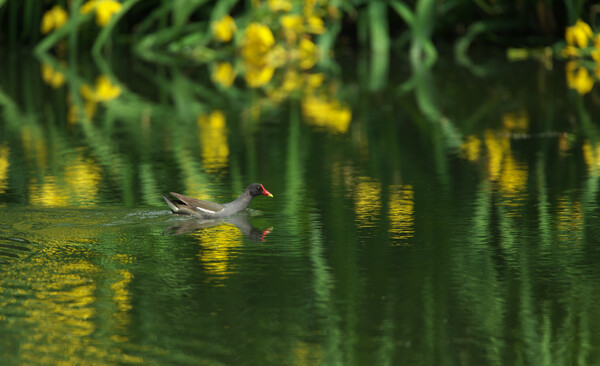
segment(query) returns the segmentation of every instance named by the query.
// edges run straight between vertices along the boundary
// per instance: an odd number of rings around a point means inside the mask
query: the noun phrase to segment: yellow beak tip
[[[273,194],[269,194],[268,197],[273,197]]]

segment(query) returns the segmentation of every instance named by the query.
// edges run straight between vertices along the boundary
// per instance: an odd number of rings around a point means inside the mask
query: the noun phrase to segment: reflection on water
[[[5,193],[8,186],[8,175],[10,163],[9,160],[9,155],[10,151],[8,146],[5,144],[0,146],[0,194]]]
[[[414,237],[415,232],[414,229],[414,206],[415,202],[414,197],[414,188],[410,185],[393,185],[389,187],[390,191],[389,198],[389,208],[388,212],[390,224],[390,239],[392,245],[406,245],[404,240]]]
[[[371,227],[376,226],[377,219],[380,214],[382,204],[381,201],[381,184],[367,177],[358,177],[359,180],[354,189],[354,197],[356,217],[359,227]]]
[[[197,122],[199,129],[199,138],[202,149],[202,160],[207,173],[217,173],[222,170],[226,169],[228,164],[229,148],[227,140],[225,116],[222,111],[216,110],[207,115],[200,115]]]
[[[75,75],[63,64],[49,62],[50,69],[35,63],[17,84],[32,88],[24,98],[17,87],[0,76],[1,130],[0,151],[0,364],[221,364],[252,365],[315,364],[461,364],[568,364],[573,358],[592,365],[600,360],[594,326],[600,319],[598,288],[598,198],[600,164],[594,99],[586,100],[534,65],[503,65],[484,83],[440,62],[441,70],[422,71],[407,86],[393,84],[379,95],[365,90],[369,80],[342,79],[327,69],[317,74],[299,69],[250,70],[251,83],[265,86],[249,93],[238,87],[234,64],[198,70],[160,69],[139,78],[128,70]],[[254,200],[251,207],[260,212],[216,221],[183,220],[171,214],[159,199],[162,192],[181,191],[198,198],[227,203],[252,181],[261,181],[278,193],[273,200]],[[215,91],[204,84],[210,78],[222,86]],[[546,85],[558,85],[566,90],[549,92]],[[409,79],[399,73],[390,78]]]
[[[264,241],[266,237],[272,230],[272,228],[265,230],[260,230],[254,227],[250,222],[246,213],[241,213],[229,218],[217,219],[207,219],[185,218],[175,225],[166,228],[163,233],[171,235],[180,235],[192,233],[201,229],[205,229],[226,224],[230,224],[236,227],[247,239],[255,241]]]

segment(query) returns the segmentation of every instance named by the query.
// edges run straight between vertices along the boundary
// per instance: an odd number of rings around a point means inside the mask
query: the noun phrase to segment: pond
[[[600,362],[600,290],[600,232],[598,197],[600,179],[599,96],[596,90],[583,96],[568,88],[563,65],[526,61],[510,63],[496,55],[479,58],[469,68],[443,56],[432,69],[411,68],[407,60],[394,60],[386,74],[370,68],[368,59],[345,54],[343,63],[317,73],[280,72],[264,90],[219,86],[209,66],[157,66],[117,52],[112,60],[35,58],[27,54],[1,59],[0,87],[0,362],[5,365],[35,364],[262,365],[424,365],[593,364]],[[206,222],[171,214],[160,194],[174,192],[223,203],[233,200],[252,182],[261,182],[275,197],[257,196],[246,211],[230,218]]]

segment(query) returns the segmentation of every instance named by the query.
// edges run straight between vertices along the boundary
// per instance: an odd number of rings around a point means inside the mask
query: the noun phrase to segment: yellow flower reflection
[[[9,148],[5,143],[5,145],[0,146],[0,194],[5,193],[8,186],[8,176],[10,164],[9,158],[10,154]]]
[[[51,218],[47,214],[41,229],[45,238],[45,245],[40,247],[25,261],[15,261],[4,268],[0,288],[3,295],[0,304],[6,314],[19,313],[19,317],[13,317],[14,326],[27,325],[32,336],[23,338],[19,346],[22,353],[19,358],[24,365],[46,364],[55,365],[143,364],[144,360],[125,351],[114,342],[114,338],[127,333],[126,325],[131,319],[131,315],[124,314],[129,318],[122,324],[123,314],[120,301],[123,291],[112,283],[127,281],[128,277],[122,272],[101,267],[95,264],[95,252],[89,248],[94,242],[94,231],[86,227],[97,219],[76,219],[80,224],[65,230],[64,225],[68,220],[58,214]],[[100,333],[111,338],[113,342],[89,342],[89,336]],[[96,321],[100,317],[106,319],[104,323]],[[91,245],[80,245],[84,240]],[[110,268],[116,267],[112,262]]]
[[[120,2],[112,0],[90,0],[81,6],[80,10],[81,14],[87,14],[95,10],[96,16],[96,21],[97,25],[103,27],[107,25],[111,19],[113,15],[121,11],[122,5]]]
[[[481,140],[477,137],[472,135],[468,135],[462,144],[460,148],[461,153],[461,157],[462,157],[470,161],[476,161],[479,159],[481,150]]]
[[[119,97],[122,91],[119,86],[113,84],[108,76],[102,75],[96,79],[96,82],[94,88],[87,84],[81,85],[80,92],[84,100],[83,113],[82,115],[78,105],[74,104],[71,98],[68,99],[69,107],[67,119],[70,124],[75,124],[81,117],[85,117],[90,121],[96,113],[98,102],[106,102]]]
[[[593,176],[600,176],[600,145],[596,144],[592,145],[588,139],[584,143],[582,148],[583,152],[584,160],[589,172]]]
[[[117,85],[113,85],[109,77],[104,75],[100,75],[96,80],[95,88],[93,90],[89,85],[85,84],[83,85],[80,90],[81,95],[88,101],[103,102],[111,100],[117,98],[121,93],[121,88]]]
[[[75,204],[79,206],[91,206],[97,203],[97,197],[101,180],[101,170],[97,163],[91,159],[86,159],[81,156],[77,156],[74,161],[70,162],[65,168],[64,174],[64,178],[69,194],[69,200],[71,204]]]
[[[44,177],[40,184],[36,179],[31,179],[29,183],[29,200],[32,205],[37,205],[51,207],[66,207],[69,203],[69,199],[68,192],[58,182],[56,177],[48,175]]]
[[[500,187],[503,192],[509,194],[514,194],[525,191],[525,186],[526,188],[528,173],[526,163],[516,161],[512,155],[507,155],[504,161],[504,164],[500,178]]]
[[[581,202],[577,201],[573,201],[568,197],[561,197],[558,204],[556,216],[557,236],[560,243],[566,245],[572,246],[580,243],[584,236],[584,216]]]
[[[230,42],[233,37],[233,34],[237,31],[237,27],[233,18],[229,15],[225,15],[224,17],[214,23],[212,27],[214,38],[222,42],[226,43]]]
[[[65,76],[61,72],[57,71],[50,65],[42,61],[41,68],[42,78],[45,83],[50,86],[54,89],[56,89],[63,85],[65,81]]]
[[[217,64],[216,63],[212,76],[212,80],[226,88],[231,86],[235,80],[237,74],[233,67],[232,63],[226,62],[222,62]]]
[[[43,132],[38,128],[30,126],[25,126],[21,128],[21,139],[23,146],[24,153],[26,161],[35,164],[38,170],[42,171],[47,167],[48,157],[48,149],[46,144],[46,140],[43,135]]]
[[[484,131],[485,138],[484,139],[488,154],[488,176],[491,181],[498,181],[500,189],[503,193],[512,195],[524,191],[526,186],[528,173],[526,164],[518,162],[514,159],[511,148],[509,138],[505,135],[498,134],[491,130]]]
[[[120,275],[121,279],[111,284],[110,287],[113,292],[113,300],[116,305],[121,316],[121,321],[119,322],[121,326],[127,325],[130,318],[125,314],[132,309],[131,300],[131,294],[129,290],[129,286],[133,278],[133,274],[129,271],[124,269],[120,269]]]
[[[202,249],[198,256],[205,270],[210,277],[208,281],[213,283],[216,286],[224,286],[221,282],[235,272],[230,267],[230,262],[234,255],[235,248],[241,246],[242,235],[236,227],[230,224],[221,225],[201,230],[192,235],[197,238]]]
[[[359,177],[359,183],[355,185],[354,194],[354,199],[356,218],[360,227],[370,227],[375,225],[374,223],[380,213],[381,207],[381,184],[378,182],[368,177]]]
[[[226,122],[225,115],[220,110],[216,110],[208,115],[200,115],[197,121],[199,129],[199,137],[202,148],[202,161],[207,172],[212,173],[225,169],[228,164],[229,149],[227,137]]]
[[[577,91],[580,95],[584,95],[591,91],[594,85],[594,81],[589,72],[585,67],[579,65],[577,61],[569,61],[565,67],[567,84],[569,88]]]
[[[593,33],[591,27],[586,23],[579,19],[578,18],[575,25],[568,27],[565,32],[565,39],[568,45],[573,46],[578,46],[579,48],[583,48],[587,47],[589,40],[593,37]]]
[[[55,5],[43,15],[42,20],[41,26],[41,30],[42,34],[46,34],[54,30],[59,29],[65,25],[68,20],[68,12],[59,5]]]
[[[389,230],[391,239],[395,241],[411,238],[414,236],[414,188],[410,185],[393,185],[388,188],[390,188],[389,209],[388,214],[390,222],[390,226]],[[400,243],[393,243],[397,245]]]
[[[511,132],[526,133],[529,127],[529,116],[526,110],[520,110],[515,112],[510,112],[504,113],[502,117],[502,121],[504,129]]]
[[[318,127],[325,128],[335,133],[343,133],[347,132],[352,116],[350,109],[341,105],[339,101],[323,96],[308,95],[303,98],[301,106],[302,114],[308,123]]]
[[[101,180],[101,170],[97,163],[91,159],[85,158],[79,153],[74,158],[70,159],[68,157],[64,169],[60,170],[57,175],[47,175],[40,181],[35,178],[31,179],[28,185],[30,204],[51,207],[82,206],[94,206],[97,202],[97,197]]]

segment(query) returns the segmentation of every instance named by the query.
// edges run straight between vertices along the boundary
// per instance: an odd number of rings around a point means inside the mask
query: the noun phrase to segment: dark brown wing
[[[184,203],[192,209],[197,211],[211,213],[215,213],[220,211],[224,209],[224,206],[218,203],[207,201],[205,201],[190,197],[179,194],[178,193],[170,192],[170,194],[178,199]]]

